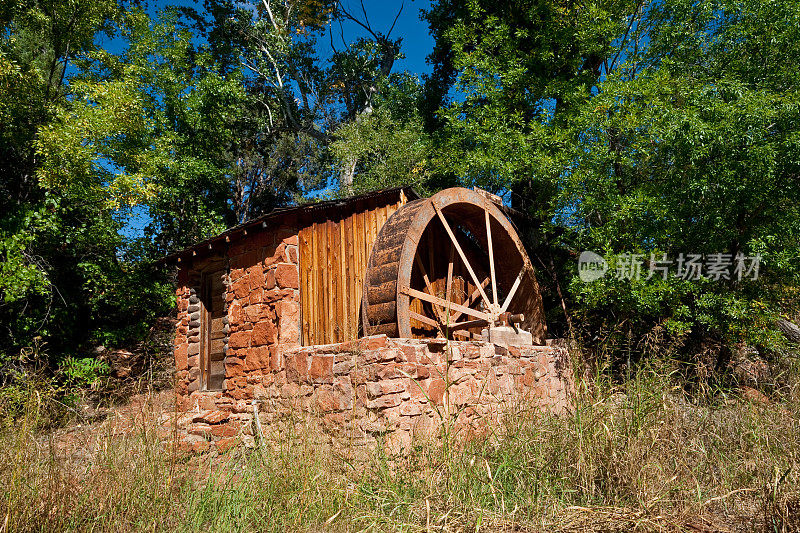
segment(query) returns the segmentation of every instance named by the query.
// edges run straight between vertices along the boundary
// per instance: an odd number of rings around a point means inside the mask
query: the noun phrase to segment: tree
[[[450,172],[463,183],[477,184],[511,196],[512,202],[539,221],[536,239],[548,242],[547,251],[563,250],[568,257],[560,270],[569,308],[592,339],[607,339],[607,348],[618,354],[642,350],[658,336],[662,347],[692,344],[691,351],[716,346],[723,364],[732,345],[747,341],[766,347],[779,345],[774,325],[786,287],[797,285],[797,271],[788,258],[797,254],[797,102],[797,2],[777,3],[669,0],[654,2],[546,2],[474,3],[439,2],[426,14],[436,40],[433,74],[426,83],[426,122],[437,143],[436,171]],[[575,258],[584,249],[611,255],[625,252],[642,254],[646,272],[651,254],[742,254],[762,257],[762,276],[758,281],[661,279],[658,275],[641,281],[608,278],[586,285],[575,276]]]
[[[425,14],[437,43],[431,58],[435,69],[426,84],[427,125],[437,136],[443,148],[436,167],[440,172],[454,174],[464,181],[497,192],[515,191],[514,203],[538,209],[537,215],[547,220],[556,178],[570,161],[569,142],[566,132],[572,119],[592,94],[616,48],[613,44],[624,32],[626,16],[636,12],[635,2],[594,2],[578,4],[568,1],[460,2],[440,1]]]
[[[96,50],[95,39],[99,34],[111,32],[121,9],[114,1],[46,2],[3,2],[0,6],[0,115],[0,174],[3,178],[0,182],[0,252],[3,258],[0,273],[0,321],[7,333],[1,337],[0,350],[4,360],[20,347],[31,345],[34,336],[44,337],[57,349],[85,338],[85,327],[91,316],[91,301],[102,297],[96,288],[103,285],[101,278],[114,267],[120,222],[110,210],[95,209],[97,196],[83,196],[89,184],[85,180],[80,187],[71,178],[67,187],[44,171],[41,135],[70,104],[69,70],[80,58]]]
[[[592,286],[574,286],[587,312],[597,317],[607,312],[612,301],[618,316],[634,324],[641,334],[658,324],[697,343],[713,340],[729,345],[745,341],[766,347],[780,345],[775,323],[784,293],[798,282],[798,269],[789,258],[798,254],[797,234],[800,229],[797,154],[798,118],[797,63],[797,30],[791,22],[800,14],[800,3],[765,4],[758,2],[693,2],[673,1],[650,4],[646,13],[647,46],[630,55],[623,68],[602,83],[600,91],[578,119],[581,149],[573,171],[562,178],[560,205],[581,245],[609,252],[631,251],[676,256],[683,253],[761,256],[761,277],[757,280],[712,280],[624,283],[608,280]]]
[[[255,76],[254,82],[267,100],[277,105],[267,105],[270,130],[311,137],[323,148],[323,154],[327,154],[327,147],[339,138],[338,131],[340,127],[357,124],[369,119],[375,108],[376,101],[387,82],[400,51],[401,39],[390,39],[394,24],[385,34],[373,28],[362,3],[362,15],[353,14],[343,3],[336,1],[284,1],[263,0],[257,7],[257,17],[248,34],[248,46],[245,53],[245,65]],[[337,176],[340,188],[346,193],[351,190],[358,163],[357,152],[339,149]],[[337,48],[331,27],[334,21],[349,21],[361,27],[368,34],[348,44],[341,33],[342,48]],[[325,64],[315,55],[318,43],[328,30],[333,55],[329,64]]]
[[[432,184],[433,177],[430,173],[429,164],[431,147],[428,135],[424,132],[422,118],[418,110],[421,88],[417,78],[402,74],[391,76],[380,90],[373,103],[373,110],[359,119],[339,127],[336,140],[330,145],[334,159],[343,163],[345,167],[352,169],[354,177],[352,190],[372,190],[391,186],[414,185],[423,191]]]

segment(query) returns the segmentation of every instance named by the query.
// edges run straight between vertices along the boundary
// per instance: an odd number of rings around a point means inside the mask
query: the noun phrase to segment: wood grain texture
[[[374,242],[386,221],[406,200],[396,199],[389,203],[372,199],[343,206],[336,210],[327,210],[324,218],[304,223],[299,231],[300,290],[302,330],[302,344],[307,345],[328,344],[357,339],[361,334],[361,311],[364,278]],[[387,293],[395,290],[393,285],[386,288]]]

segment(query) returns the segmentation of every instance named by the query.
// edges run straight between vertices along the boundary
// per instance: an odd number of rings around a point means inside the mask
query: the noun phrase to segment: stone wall
[[[175,353],[178,400],[181,408],[192,408],[188,403],[190,394],[201,390],[200,351],[200,277],[202,272],[221,271],[224,278],[226,315],[227,319],[224,357],[225,379],[222,390],[233,399],[251,398],[253,393],[252,378],[280,370],[282,364],[281,351],[299,346],[300,337],[298,247],[297,229],[289,227],[261,232],[227,248],[179,269],[177,295],[178,319],[175,343]]]
[[[270,352],[269,371],[249,371],[247,349],[243,346],[234,349],[234,330],[231,334],[231,351],[239,361],[230,379],[235,386],[228,392],[186,391],[182,405],[186,410],[178,420],[182,447],[201,452],[213,447],[223,451],[238,442],[254,446],[254,432],[259,425],[267,431],[290,419],[316,422],[327,439],[357,448],[370,449],[380,444],[392,453],[409,450],[415,440],[436,439],[446,419],[458,431],[475,434],[498,426],[505,416],[525,410],[535,409],[560,413],[571,408],[574,391],[574,382],[566,349],[559,342],[546,346],[509,347],[474,341],[388,339],[384,336],[367,337],[358,341],[340,344],[302,347],[289,343],[281,344],[280,315],[275,309],[277,348]],[[250,333],[246,338],[253,350],[254,329],[239,328]],[[280,308],[280,302],[263,302],[254,305]]]

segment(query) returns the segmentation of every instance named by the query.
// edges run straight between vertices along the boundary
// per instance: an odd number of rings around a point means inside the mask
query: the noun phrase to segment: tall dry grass
[[[450,446],[422,445],[406,457],[390,458],[377,453],[362,461],[349,460],[346,451],[319,445],[313,435],[287,427],[282,439],[257,450],[238,448],[221,457],[183,457],[167,451],[157,430],[159,411],[146,406],[124,429],[109,423],[70,432],[41,435],[35,398],[25,417],[4,424],[0,433],[0,530],[5,531],[479,531],[800,531],[800,431],[797,396],[791,391],[775,404],[761,405],[718,394],[714,402],[688,399],[666,369],[642,368],[622,386],[613,386],[599,378],[579,385],[577,408],[570,416],[552,417],[521,411],[483,439],[463,440],[457,434]]]

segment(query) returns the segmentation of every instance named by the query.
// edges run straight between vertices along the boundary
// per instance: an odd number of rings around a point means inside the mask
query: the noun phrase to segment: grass
[[[105,424],[68,433],[41,434],[35,396],[26,416],[3,425],[0,437],[0,531],[480,531],[800,531],[800,428],[797,392],[788,389],[775,404],[761,405],[717,394],[714,401],[693,402],[683,394],[668,371],[644,367],[623,385],[613,386],[598,379],[579,384],[578,407],[572,415],[555,418],[525,411],[509,417],[493,435],[468,441],[456,437],[452,447],[425,445],[406,457],[390,458],[377,453],[356,463],[340,450],[317,444],[311,429],[295,431],[290,423],[282,439],[261,450],[239,448],[219,457],[186,457],[171,453],[160,443],[158,410],[145,403],[125,428]]]

